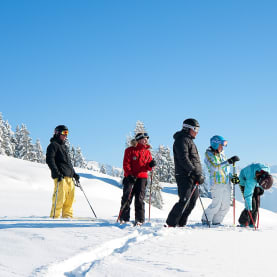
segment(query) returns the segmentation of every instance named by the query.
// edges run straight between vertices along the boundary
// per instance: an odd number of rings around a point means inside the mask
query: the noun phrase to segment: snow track
[[[110,224],[116,226],[122,229],[123,227],[126,231],[126,236],[108,241],[97,247],[83,252],[76,255],[68,259],[58,263],[54,263],[37,269],[32,276],[46,276],[50,277],[67,276],[71,277],[76,276],[85,276],[88,272],[92,270],[95,265],[99,263],[104,259],[109,256],[114,256],[122,254],[128,250],[131,247],[139,243],[152,238],[156,236],[161,235],[162,231],[161,229],[166,230],[162,227],[153,227],[148,223],[141,227],[122,226],[118,224]]]
[[[86,250],[60,262],[55,262],[45,266],[38,268],[33,272],[32,276],[41,276],[54,277],[65,276],[69,277],[92,276],[101,276],[103,273],[102,269],[112,264],[118,264],[119,268],[122,264],[122,258],[124,261],[129,250],[136,251],[135,249],[141,248],[142,243],[155,244],[152,240],[156,238],[163,240],[169,235],[171,242],[174,237],[182,236],[189,237],[197,232],[209,234],[209,233],[214,232],[221,233],[222,231],[229,232],[229,234],[241,232],[247,233],[255,230],[236,228],[228,225],[222,226],[214,226],[210,228],[199,223],[188,224],[186,228],[163,228],[163,221],[157,220],[151,223],[147,223],[140,227],[133,227],[133,225],[127,224],[121,225],[109,220],[108,225],[116,229],[118,228],[123,231],[123,236],[109,240],[92,248],[92,245]],[[174,267],[166,267],[166,269],[174,274],[183,272],[182,268]],[[114,276],[109,273],[104,276]],[[162,246],[160,251],[165,251]],[[195,255],[194,250],[191,254]],[[166,262],[161,264],[165,266]],[[202,250],[207,252],[207,249]],[[96,222],[93,224],[100,224]]]

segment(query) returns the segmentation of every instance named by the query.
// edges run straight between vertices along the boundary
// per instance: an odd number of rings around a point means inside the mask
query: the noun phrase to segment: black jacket
[[[175,174],[177,175],[181,175],[186,177],[192,175],[190,174],[199,175],[202,173],[202,169],[200,159],[197,148],[193,141],[194,138],[187,132],[185,130],[181,130],[181,131],[176,132],[173,137],[175,140],[173,146],[174,159],[175,167]]]
[[[61,174],[65,177],[73,177],[73,176],[75,172],[70,160],[68,149],[64,142],[57,137],[55,135],[54,137],[50,139],[50,143],[47,148],[46,155],[46,162],[48,165],[51,171],[51,175],[53,179],[58,178]]]

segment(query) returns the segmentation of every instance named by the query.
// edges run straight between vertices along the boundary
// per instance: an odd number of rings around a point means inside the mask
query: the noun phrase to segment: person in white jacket
[[[227,160],[222,147],[227,146],[227,141],[221,136],[215,135],[210,140],[210,147],[206,150],[205,155],[205,160],[204,160],[209,172],[210,182],[211,188],[212,202],[205,211],[202,216],[202,224],[209,224],[217,225],[221,224],[230,207],[231,199],[231,187],[230,178],[232,178],[230,171],[230,165],[240,160],[236,155]]]

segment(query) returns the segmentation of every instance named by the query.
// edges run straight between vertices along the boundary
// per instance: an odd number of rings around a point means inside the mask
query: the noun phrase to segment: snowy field
[[[50,177],[50,171],[46,165],[37,164],[8,157],[0,156],[0,241],[0,276],[6,277],[29,276],[51,276],[55,277],[64,276],[141,276],[145,277],[162,276],[211,277],[276,277],[277,221],[277,214],[268,210],[260,209],[260,225],[258,230],[233,227],[233,216],[231,208],[224,222],[224,226],[207,228],[199,224],[202,213],[202,209],[199,200],[189,219],[188,225],[184,228],[163,228],[169,210],[178,199],[176,195],[169,193],[163,193],[165,205],[162,211],[151,207],[151,221],[140,227],[133,227],[129,225],[122,226],[115,222],[119,211],[122,191],[118,186],[118,179],[92,171],[76,169],[81,176],[81,184],[96,213],[98,218],[94,220],[89,219],[94,217],[82,192],[76,187],[76,201],[74,205],[74,212],[76,219],[71,220],[65,219],[54,220],[49,218],[53,188],[53,182]],[[273,198],[271,206],[277,204],[276,187],[262,198],[263,204],[267,197]],[[237,219],[244,206],[237,200],[236,205],[236,217]],[[206,208],[211,199],[202,199]],[[146,217],[148,220],[148,205],[146,205]],[[168,188],[164,191],[175,191]]]

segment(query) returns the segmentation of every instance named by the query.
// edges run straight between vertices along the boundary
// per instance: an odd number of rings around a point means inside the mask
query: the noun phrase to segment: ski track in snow
[[[43,266],[37,269],[33,272],[32,276],[45,276],[52,277],[62,276],[75,277],[84,276],[98,263],[106,257],[112,255],[116,255],[121,254],[125,252],[132,246],[136,244],[146,240],[163,234],[162,229],[167,230],[161,225],[155,228],[155,224],[150,223],[146,223],[140,227],[132,227],[134,226],[129,224],[121,225],[118,223],[112,223],[110,224],[119,228],[124,229],[129,233],[123,237],[111,240],[102,244],[99,246],[90,250],[80,253],[68,259],[58,263],[54,263],[47,266]]]
[[[109,222],[110,225],[121,229],[125,229],[127,234],[122,237],[111,240],[92,248],[60,262],[56,262],[36,269],[31,276],[40,276],[55,277],[59,276],[76,277],[86,276],[91,270],[109,256],[113,256],[120,255],[127,251],[132,247],[147,240],[159,237],[164,237],[175,232],[189,232],[195,229],[209,229],[209,226],[204,226],[200,223],[195,223],[189,224],[184,228],[165,228],[163,223],[158,220],[150,223],[146,223],[140,227],[133,227],[133,223],[121,225],[112,221]],[[239,232],[247,232],[256,231],[253,229],[237,228],[231,225],[225,225],[223,226],[211,226],[210,229],[221,231],[231,230]],[[170,268],[172,269],[170,270],[179,271],[179,269]]]

